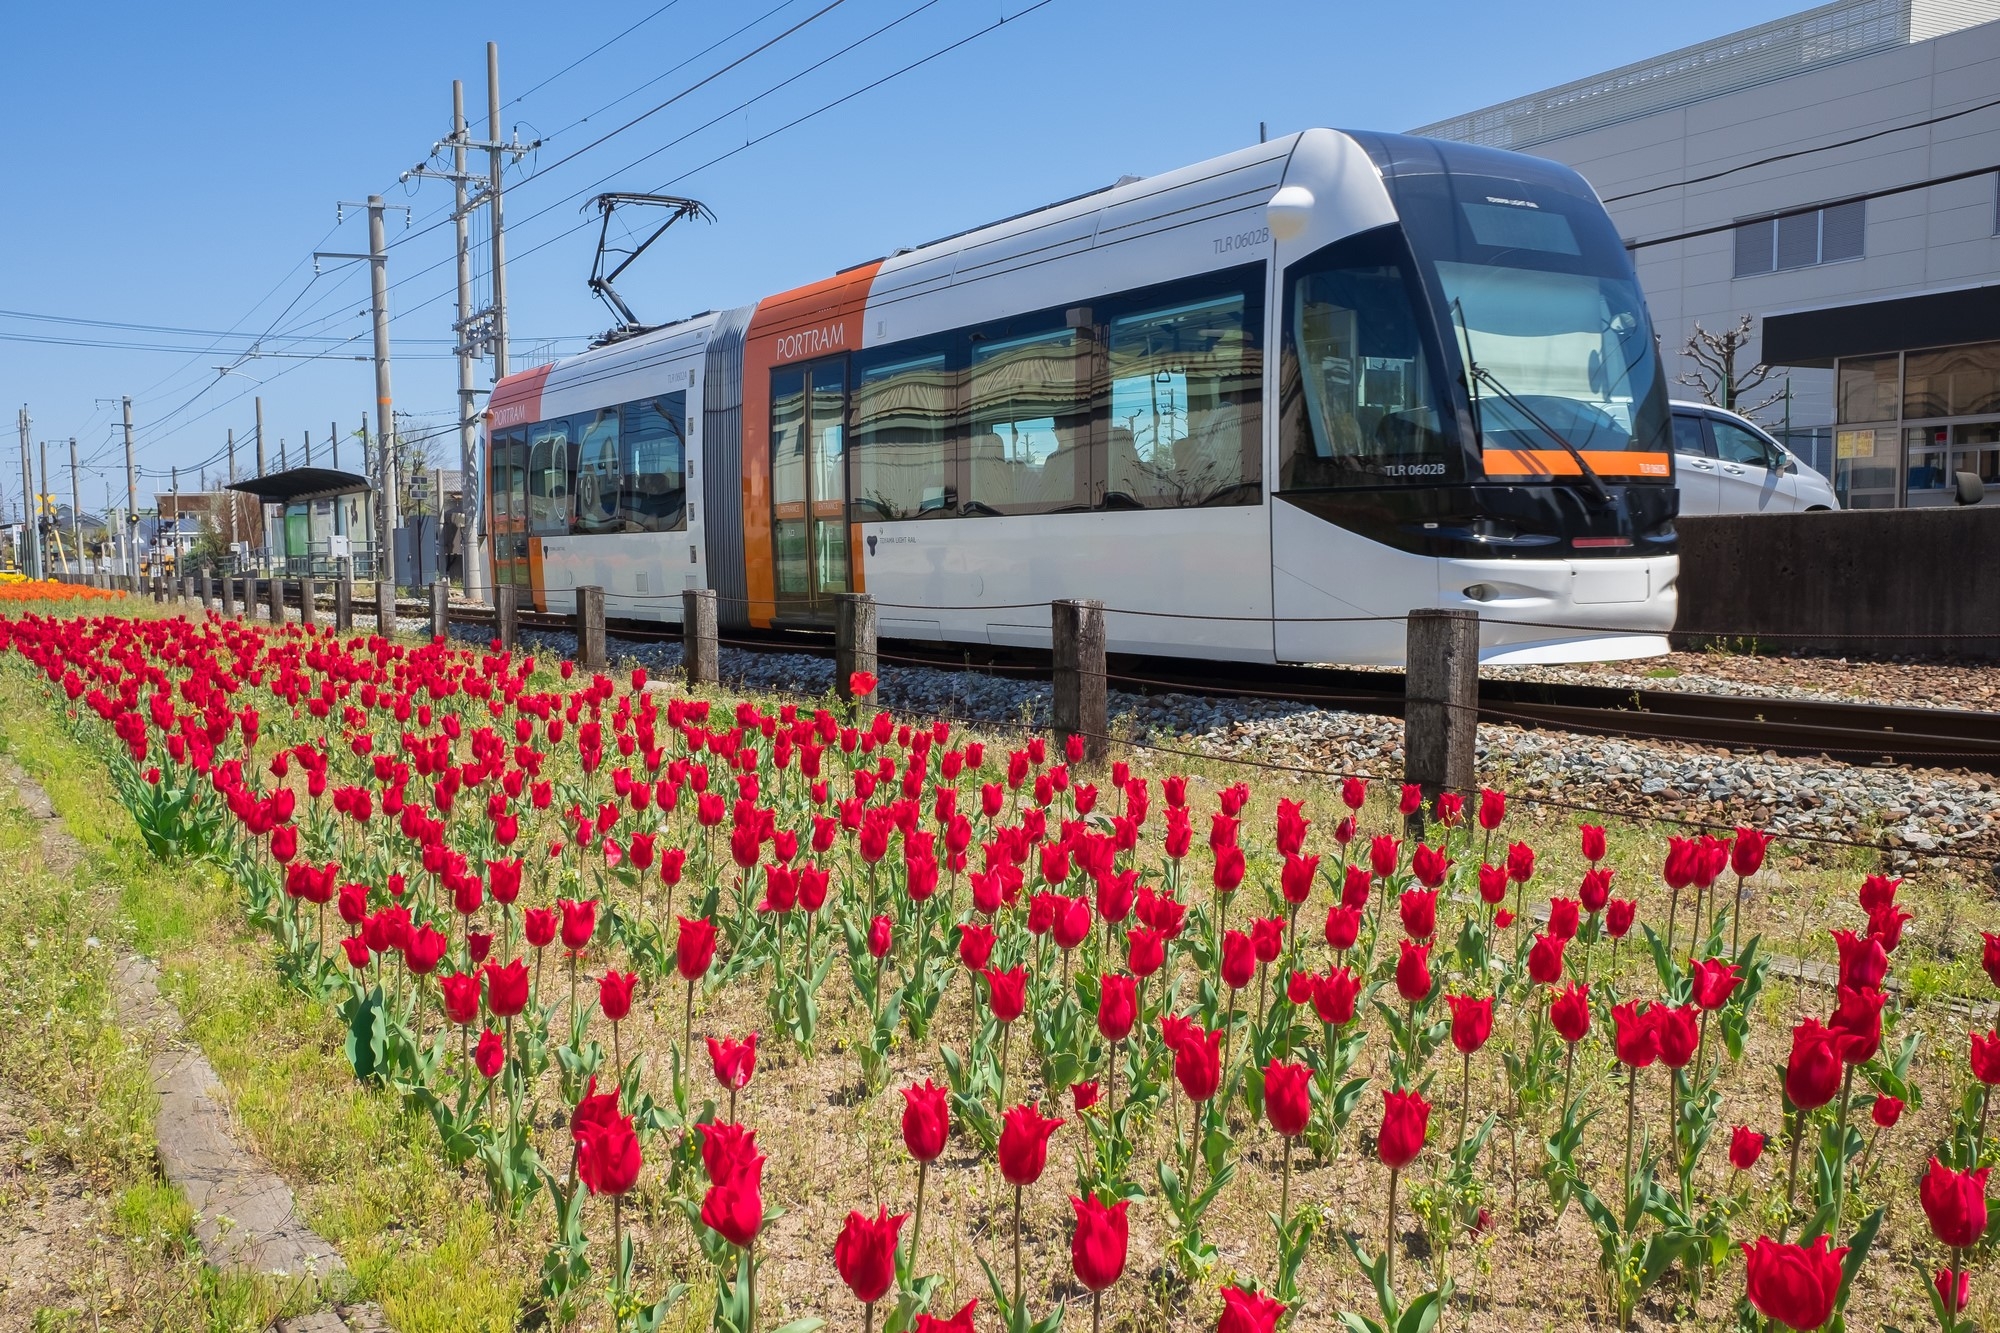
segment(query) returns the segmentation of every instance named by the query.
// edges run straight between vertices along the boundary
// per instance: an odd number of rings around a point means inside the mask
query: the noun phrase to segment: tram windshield
[[[1667,393],[1653,329],[1624,244],[1601,204],[1581,177],[1555,163],[1463,144],[1384,135],[1357,135],[1383,172],[1428,299],[1454,395],[1471,418],[1476,452],[1486,476],[1571,480],[1593,474],[1622,482],[1671,479]]]

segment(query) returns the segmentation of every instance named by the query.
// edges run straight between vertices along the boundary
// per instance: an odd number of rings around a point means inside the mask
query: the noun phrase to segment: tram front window
[[[1462,358],[1470,363],[1480,429],[1489,472],[1528,471],[1513,456],[1564,451],[1564,444],[1587,453],[1662,453],[1666,417],[1651,332],[1637,286],[1627,280],[1548,270],[1440,260],[1436,270]]]

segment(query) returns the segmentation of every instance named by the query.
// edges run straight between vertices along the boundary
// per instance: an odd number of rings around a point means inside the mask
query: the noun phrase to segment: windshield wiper
[[[1472,355],[1469,325],[1459,299],[1454,299],[1450,306],[1456,316],[1463,341],[1469,394],[1471,398],[1475,429],[1483,455],[1485,445],[1477,384],[1483,382],[1533,425],[1571,455],[1579,467],[1593,497],[1600,504],[1610,504],[1611,496],[1601,479],[1573,442],[1550,426],[1490,372],[1478,364]]]

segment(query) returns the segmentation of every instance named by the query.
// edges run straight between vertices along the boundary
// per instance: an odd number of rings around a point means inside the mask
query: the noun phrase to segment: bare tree
[[[1788,386],[1772,392],[1764,387],[1774,368],[1761,362],[1741,371],[1737,368],[1739,358],[1751,340],[1752,316],[1743,314],[1734,328],[1721,333],[1709,332],[1697,321],[1683,349],[1683,355],[1695,363],[1696,369],[1678,376],[1678,383],[1698,390],[1706,403],[1751,417],[1786,399]],[[1748,409],[1741,405],[1746,398],[1755,396],[1764,389],[1763,399]]]

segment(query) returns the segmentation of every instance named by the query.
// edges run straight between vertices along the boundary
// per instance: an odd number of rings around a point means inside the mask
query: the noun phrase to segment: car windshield
[[[1439,261],[1436,268],[1445,301],[1453,314],[1462,355],[1473,368],[1480,429],[1489,472],[1535,471],[1516,455],[1536,456],[1568,445],[1587,454],[1657,451],[1663,394],[1657,384],[1658,366],[1641,295],[1628,280],[1500,265]]]

